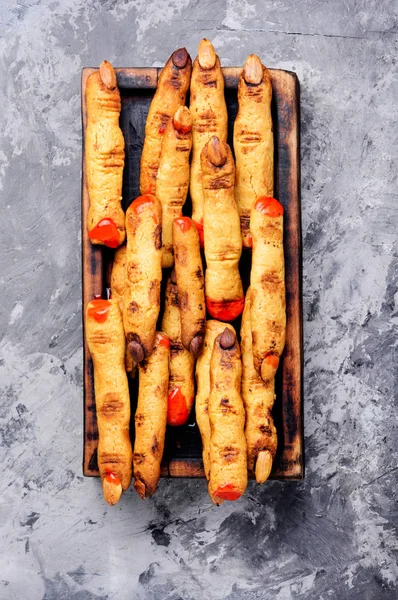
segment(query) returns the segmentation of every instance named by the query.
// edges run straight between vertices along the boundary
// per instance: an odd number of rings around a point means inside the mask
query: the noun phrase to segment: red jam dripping
[[[224,321],[232,321],[238,317],[242,313],[244,306],[244,296],[241,299],[229,301],[220,301],[212,300],[206,297],[206,307],[208,312],[213,318]]]
[[[120,481],[119,477],[112,472],[108,472],[107,474],[106,472],[105,478],[108,483],[112,483],[115,485],[120,485],[121,482]]]
[[[247,235],[246,242],[246,247],[252,248],[253,244],[253,238],[251,233]]]
[[[158,131],[158,133],[161,135],[163,135],[166,127],[166,125],[167,124],[163,123],[159,126]]]
[[[158,341],[158,345],[161,346],[163,346],[167,348],[170,348],[170,342],[169,337],[164,334],[160,333],[158,334],[157,335]]]
[[[185,396],[182,393],[180,387],[177,387],[170,392],[169,391],[168,398],[167,421],[168,425],[178,426],[183,425],[187,420],[189,416],[189,412],[187,408],[187,404]]]
[[[186,232],[187,231],[191,228],[192,224],[192,220],[188,217],[180,217],[175,219],[174,220],[174,221],[180,228],[182,232]]]
[[[135,212],[136,214],[140,214],[147,206],[154,203],[155,199],[153,195],[148,193],[148,194],[143,195],[136,198],[131,205],[131,210]]]
[[[284,211],[283,207],[278,200],[274,198],[265,196],[257,199],[255,203],[254,208],[259,211],[263,214],[270,217],[278,217],[283,215]]]
[[[240,498],[241,494],[231,483],[227,483],[219,486],[214,495],[219,498],[225,500],[234,501]]]
[[[101,241],[105,245],[111,248],[115,248],[118,247],[120,238],[119,231],[115,223],[112,219],[102,219],[94,228],[89,231],[88,236],[91,240]]]
[[[195,225],[199,235],[200,243],[200,245],[203,249],[204,245],[204,236],[203,221],[200,222],[193,220],[193,222]]]
[[[96,299],[91,301],[87,313],[89,317],[100,323],[104,323],[107,319],[111,304],[108,300],[100,299]]]
[[[279,359],[276,355],[272,354],[268,354],[265,358],[265,363],[269,365],[276,370],[277,370],[279,363]]]

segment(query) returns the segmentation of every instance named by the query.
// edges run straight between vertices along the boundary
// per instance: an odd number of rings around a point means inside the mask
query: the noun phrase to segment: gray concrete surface
[[[187,600],[398,599],[397,582],[397,302],[397,158],[398,121],[397,1],[241,0],[216,1],[176,0],[149,2],[142,0],[1,0],[0,5],[0,195],[1,199],[0,260],[1,302],[0,423],[2,471],[0,482],[0,599],[103,599]],[[301,81],[302,133],[302,206],[304,265],[306,479],[300,483],[272,483],[259,489],[251,484],[243,501],[217,509],[210,504],[203,481],[162,481],[154,500],[143,503],[131,490],[113,510],[103,502],[99,481],[81,477],[82,395],[80,212],[81,127],[79,86],[81,68],[108,59],[118,66],[160,66],[174,49],[185,44],[194,57],[199,40],[205,36],[213,41],[225,65],[242,64],[248,52],[257,52],[268,66],[292,69]]]

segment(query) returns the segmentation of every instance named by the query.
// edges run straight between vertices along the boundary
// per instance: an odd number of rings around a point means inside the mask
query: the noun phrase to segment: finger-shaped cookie
[[[251,284],[251,319],[254,367],[265,382],[274,378],[285,343],[286,323],[285,279],[284,264],[283,237],[283,206],[274,198],[263,197],[256,201],[251,211],[251,230],[253,241],[252,263],[250,280]]]
[[[243,402],[241,395],[241,384],[242,366],[239,345],[234,331],[226,327],[223,333],[219,334],[215,340],[210,364],[210,381],[209,416],[211,433],[210,444],[210,467],[209,494],[213,500],[237,500],[244,492],[247,486],[247,460],[246,441],[244,432],[245,418]]]
[[[85,318],[85,333],[94,368],[94,383],[96,410],[99,436],[98,443],[98,465],[102,481],[104,497],[110,505],[116,504],[120,498],[122,491],[127,490],[131,482],[132,470],[132,449],[129,435],[130,415],[130,402],[128,384],[124,363],[125,351],[125,339],[121,312],[117,300],[106,300],[96,299],[88,303]]]
[[[173,116],[179,107],[184,105],[190,81],[192,68],[192,61],[185,48],[180,48],[173,53],[160,73],[156,91],[150,106],[145,128],[145,136],[140,165],[140,190],[141,194],[151,193],[156,194],[156,178],[158,172],[162,141],[167,123]]]
[[[190,109],[193,121],[192,133],[193,137],[193,144],[190,179],[190,194],[192,202],[192,217],[199,231],[202,247],[203,245],[203,197],[201,163],[201,153],[204,146],[213,135],[226,143],[227,137],[227,111],[224,93],[224,80],[219,58],[215,52],[213,45],[209,40],[203,39],[199,45],[197,58],[194,60],[190,91]]]
[[[122,244],[115,252],[112,266],[110,282],[112,298],[118,301],[123,316],[124,304],[124,294],[126,274],[126,246]],[[125,362],[126,372],[134,379],[136,371],[136,365],[126,345]]]
[[[131,204],[126,213],[127,246],[126,253],[126,273],[123,320],[129,351],[132,357],[137,364],[150,355],[154,344],[156,327],[160,306],[160,287],[162,275],[161,264],[161,205],[154,195],[148,194],[139,197]]]
[[[175,275],[177,284],[181,323],[181,337],[183,346],[197,357],[203,344],[205,325],[205,314],[206,314],[203,270],[198,233],[191,219],[187,217],[181,217],[174,220],[173,225],[173,240],[175,260]]]
[[[242,377],[242,396],[245,408],[246,419],[245,424],[245,433],[247,445],[247,457],[248,469],[255,472],[257,483],[263,483],[269,477],[277,447],[277,434],[271,411],[275,400],[275,380],[272,378],[264,382],[254,367],[252,348],[252,339],[250,305],[250,287],[246,295],[241,327]]]
[[[169,370],[170,342],[165,334],[157,332],[152,354],[139,365],[139,390],[137,407],[135,417],[135,436],[133,460],[134,476],[135,480],[134,487],[139,495],[144,499],[151,496],[155,492],[160,475],[160,467],[164,449],[167,413],[167,405]]]
[[[111,64],[107,61],[103,61],[98,71],[93,72],[88,78],[86,84],[87,123],[85,139],[85,165],[90,206],[88,214],[88,235],[93,244],[102,244],[114,248],[120,245],[125,239],[125,216],[121,206],[122,192],[122,182],[124,162],[124,139],[119,124],[121,105],[120,95],[117,85],[116,74]]]
[[[239,270],[239,261],[242,250],[242,243],[239,217],[234,196],[234,183],[235,173],[233,157],[229,146],[216,137],[212,137],[203,149],[201,157],[202,163],[204,202],[204,229],[205,251],[207,267],[205,277],[206,305],[209,314],[216,319],[231,321],[241,314],[244,304],[244,295]]]
[[[234,147],[236,166],[235,196],[240,216],[243,246],[248,247],[252,245],[250,230],[250,211],[256,199],[262,196],[272,197],[274,192],[274,151],[273,128],[271,112],[272,87],[270,74],[257,55],[251,54],[246,60],[244,67],[239,79],[238,92],[239,109],[234,124]]]
[[[205,475],[208,482],[210,475],[210,429],[209,412],[208,408],[209,404],[210,386],[210,362],[216,337],[220,334],[228,327],[234,332],[233,326],[216,320],[208,320],[206,323],[206,328],[203,348],[196,362],[196,377],[197,391],[195,401],[195,407],[196,421],[201,435],[202,443],[202,453]]]
[[[191,411],[194,399],[194,358],[191,352],[190,352],[183,347],[181,339],[181,329],[180,314],[176,281],[174,271],[167,281],[165,300],[165,307],[162,322],[162,330],[170,338],[170,370],[168,400],[167,423],[170,425],[179,426],[184,424],[187,420]]]
[[[172,267],[174,263],[172,228],[173,219],[182,216],[182,208],[186,200],[189,186],[189,158],[192,145],[192,120],[189,109],[185,106],[178,108],[172,119],[167,123],[163,139],[158,173],[156,183],[156,195],[162,206],[162,268]]]
[[[115,250],[112,267],[110,282],[112,298],[118,301],[122,314],[124,307],[124,295],[126,271],[126,246],[124,245]]]

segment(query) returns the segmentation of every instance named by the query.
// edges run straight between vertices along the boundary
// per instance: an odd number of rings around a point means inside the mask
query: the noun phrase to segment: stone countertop
[[[10,599],[249,600],[397,599],[397,587],[397,357],[397,141],[398,137],[397,6],[396,1],[242,0],[213,1],[175,0],[149,2],[142,0],[4,0],[0,5],[1,107],[0,171],[1,209],[0,278],[5,296],[1,303],[0,434],[3,474],[0,484],[0,598]],[[99,480],[82,478],[82,391],[80,185],[81,155],[80,80],[82,66],[97,65],[106,57],[117,66],[161,66],[175,48],[185,45],[194,57],[201,37],[211,38],[226,67],[243,63],[248,53],[257,52],[268,66],[296,71],[301,84],[301,125],[304,319],[306,480],[298,483],[269,483],[260,488],[251,482],[244,500],[217,508],[210,505],[204,481],[162,480],[155,498],[144,503],[130,490],[113,510],[104,503]]]

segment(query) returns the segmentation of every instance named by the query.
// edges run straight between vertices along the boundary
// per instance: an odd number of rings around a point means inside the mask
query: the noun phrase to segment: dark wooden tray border
[[[284,446],[277,462],[274,466],[270,479],[289,480],[301,480],[304,476],[303,399],[303,332],[302,309],[302,259],[301,236],[300,173],[300,119],[299,82],[295,73],[281,70],[270,69],[272,80],[274,100],[277,104],[277,122],[275,130],[275,145],[278,156],[276,177],[278,198],[286,209],[284,229],[287,291],[287,340],[282,363],[282,399],[282,414]],[[83,146],[82,161],[82,250],[83,316],[89,299],[102,292],[104,279],[103,266],[103,251],[101,247],[91,245],[87,235],[87,217],[88,203],[84,159],[84,145],[86,122],[85,86],[88,75],[96,69],[83,67],[81,85]],[[88,476],[99,476],[96,457],[98,435],[95,408],[92,361],[85,339],[83,318],[84,403],[83,475]],[[156,90],[160,68],[116,68],[119,89]],[[162,464],[162,476],[179,477],[204,477],[202,460],[176,458]],[[241,67],[223,68],[226,90],[237,88]]]

